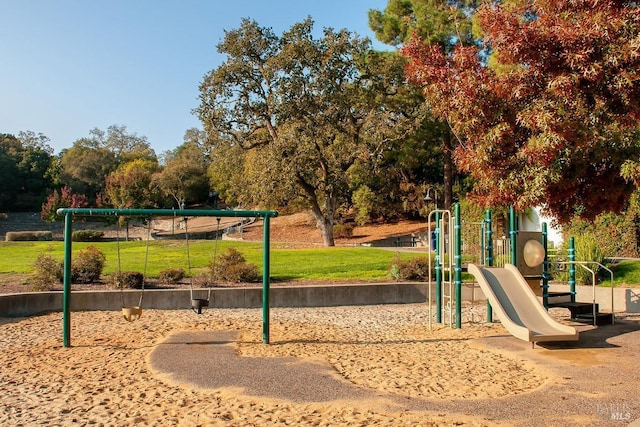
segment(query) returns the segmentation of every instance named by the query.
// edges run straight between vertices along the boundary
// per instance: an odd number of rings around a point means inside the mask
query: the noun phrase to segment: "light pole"
[[[433,200],[435,201],[435,210],[439,209],[438,208],[438,194],[435,188],[430,186],[427,190],[426,195],[424,199],[427,203],[431,202]],[[435,197],[432,199],[430,195],[431,191]]]

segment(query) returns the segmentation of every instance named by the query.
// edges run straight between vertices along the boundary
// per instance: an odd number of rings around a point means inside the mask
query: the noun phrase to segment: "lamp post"
[[[424,197],[425,202],[430,203],[433,199],[435,202],[435,210],[439,209],[438,208],[438,195],[436,189],[433,187],[429,187],[427,190],[425,198]],[[433,192],[434,198],[432,199],[430,195],[431,192]]]

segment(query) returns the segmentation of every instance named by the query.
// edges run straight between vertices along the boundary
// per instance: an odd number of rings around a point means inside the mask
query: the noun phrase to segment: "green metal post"
[[[263,314],[263,344],[269,344],[270,340],[269,333],[270,328],[269,321],[270,314],[269,316],[270,306],[269,300],[270,280],[270,218],[267,214],[264,218],[263,243],[263,300],[262,304]]]
[[[64,260],[63,283],[63,347],[71,347],[70,324],[70,305],[71,283],[71,272],[72,250],[72,213],[66,213],[65,216],[64,239]]]
[[[454,264],[455,262],[454,271],[455,301],[456,307],[456,327],[457,329],[461,328],[461,318],[462,280],[462,270],[461,241],[461,227],[460,208],[460,204],[456,203],[454,207]]]
[[[491,210],[487,209],[485,213],[485,265],[489,267],[493,266],[493,257],[492,224],[492,219]],[[493,322],[493,318],[492,307],[489,301],[487,301],[487,322]]]
[[[436,311],[436,323],[442,323],[442,261],[440,256],[441,246],[441,235],[442,235],[440,227],[440,214],[436,210],[435,217],[436,225],[435,230],[436,238],[435,255],[434,259],[435,265],[435,277]]]
[[[547,223],[543,221],[542,226],[542,243],[544,251],[543,269],[542,276],[542,289],[543,305],[548,311],[549,285],[549,280],[550,276],[549,271],[548,248],[548,234]]]
[[[509,232],[510,238],[510,263],[515,266],[517,266],[517,233],[518,231],[516,214],[515,209],[512,205],[509,210],[510,224],[510,228]]]
[[[568,252],[568,261],[570,261],[569,268],[569,284],[571,295],[571,302],[575,302],[576,290],[576,266],[573,262],[577,261],[576,260],[575,240],[574,237],[570,237],[569,241]]]

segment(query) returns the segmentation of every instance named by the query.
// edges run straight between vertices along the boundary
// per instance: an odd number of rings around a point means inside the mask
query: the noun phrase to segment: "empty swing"
[[[195,298],[191,270],[190,256],[188,232],[187,221],[187,217],[184,218],[185,224],[185,234],[187,258],[187,264],[189,277],[191,305],[192,310],[197,314],[202,314],[202,309],[209,306],[211,298],[211,288],[209,285],[207,292],[207,298]],[[215,236],[214,253],[214,258],[213,262],[215,267],[215,261],[217,249],[219,228],[220,228],[220,216],[217,219],[217,224]]]
[[[144,265],[141,289],[140,295],[137,306],[126,306],[124,296],[124,287],[122,283],[121,257],[119,232],[120,224],[116,230],[117,251],[118,269],[116,286],[120,288],[120,292],[122,308],[122,313],[125,320],[132,322],[139,319],[142,314],[142,306],[148,259],[150,236],[151,221],[149,219],[147,229],[147,235],[145,249]]]

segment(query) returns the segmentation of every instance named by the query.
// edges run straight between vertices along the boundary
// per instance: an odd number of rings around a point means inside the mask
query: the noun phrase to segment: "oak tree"
[[[197,132],[190,129],[185,135],[185,142],[180,146],[169,152],[165,153],[165,163],[162,169],[154,175],[153,182],[165,196],[172,198],[175,202],[174,206],[180,207],[182,203],[193,203],[207,200],[210,188],[207,175],[208,161],[202,144]]]
[[[96,128],[91,130],[88,137],[84,137],[76,140],[71,148],[62,151],[60,162],[60,179],[63,185],[71,187],[74,192],[86,195],[92,205],[104,193],[107,176],[117,169],[119,165],[138,159],[146,160],[157,163],[157,158],[146,137],[127,132],[125,126],[112,125],[108,127],[106,132]]]
[[[114,207],[122,209],[150,208],[157,207],[160,200],[159,191],[153,183],[153,177],[160,169],[157,161],[151,160],[136,159],[122,164],[115,170],[106,177],[105,186],[105,192],[108,204]]]
[[[254,181],[253,204],[273,203],[273,195],[283,204],[302,202],[312,211],[326,246],[334,246],[333,227],[339,207],[348,201],[349,193],[348,170],[358,161],[376,162],[389,143],[410,128],[407,118],[388,101],[396,94],[395,79],[380,71],[392,67],[393,57],[371,51],[370,41],[344,30],[325,28],[321,38],[314,38],[312,19],[294,25],[280,36],[250,20],[243,20],[240,28],[226,32],[224,40],[218,45],[219,52],[227,56],[226,61],[207,75],[201,85],[201,103],[197,111],[206,131],[232,154],[236,154],[232,148],[239,147],[252,153],[235,157],[243,160],[242,170]]]
[[[53,155],[53,150],[48,144],[49,140],[44,134],[36,134],[32,131],[20,132],[17,137],[10,134],[0,134],[0,211],[37,211],[48,193],[52,189],[54,182],[54,177],[52,173],[52,166],[55,162]]]

